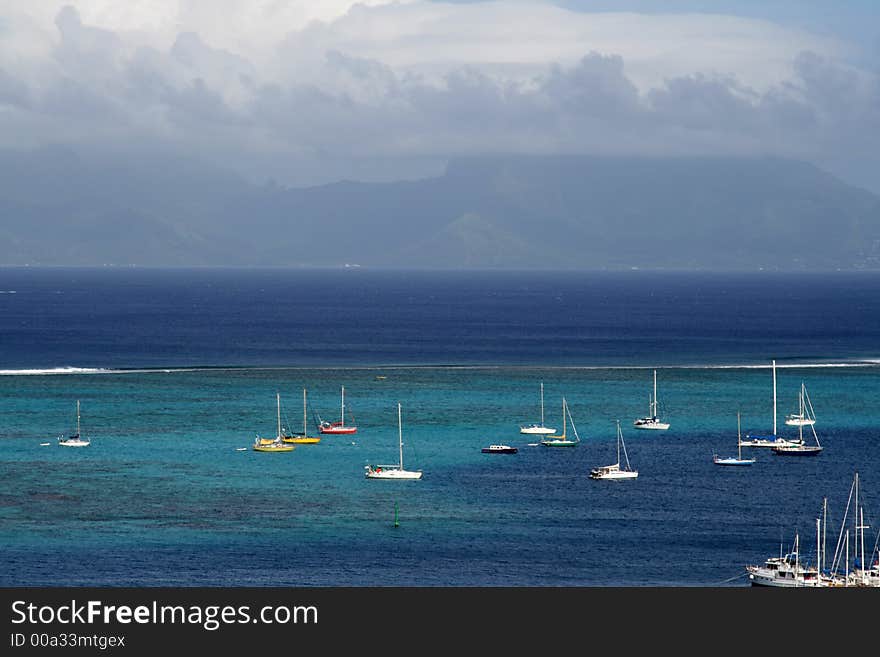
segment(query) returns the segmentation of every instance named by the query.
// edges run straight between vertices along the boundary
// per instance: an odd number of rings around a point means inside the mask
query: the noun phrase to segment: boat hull
[[[559,440],[544,440],[539,444],[550,447],[572,447],[577,445],[579,441]]]
[[[773,452],[778,455],[787,456],[816,456],[820,454],[823,449],[822,447],[795,445],[797,446],[785,447],[774,447]]]
[[[815,420],[805,419],[790,419],[785,421],[785,424],[789,426],[810,426],[815,424]]]
[[[671,424],[657,421],[645,420],[638,420],[633,423],[633,427],[636,429],[649,430],[668,430]]]
[[[716,457],[713,460],[716,465],[723,466],[748,466],[752,465],[755,461],[755,459],[721,458]]]
[[[264,442],[268,439],[257,439],[252,448],[254,451],[271,453],[274,452],[290,452],[295,449],[295,445],[285,444],[278,440],[274,440],[268,443]]]
[[[285,437],[281,440],[285,443],[292,444],[316,444],[320,442],[321,438],[317,437],[295,436],[290,437]]]
[[[326,426],[328,427],[319,427],[319,431],[323,434],[340,435],[344,435],[353,434],[357,432],[357,427]]]
[[[781,447],[797,446],[801,444],[799,441],[791,441],[783,439],[755,438],[748,437],[740,443],[742,447],[774,448]]]
[[[778,573],[772,570],[766,571],[760,568],[747,569],[749,573],[749,579],[752,586],[759,587],[796,588],[812,588],[822,586],[822,582],[814,576],[790,572],[783,574]]]
[[[539,435],[549,435],[554,434],[557,430],[550,428],[541,426],[534,425],[526,427],[520,427],[520,434]]]
[[[373,469],[368,466],[365,474],[365,478],[370,479],[401,480],[416,480],[422,477],[422,471],[408,471],[395,468],[381,468]]]
[[[480,452],[490,454],[515,454],[519,451],[517,448],[508,446],[491,446],[483,448]]]
[[[638,471],[615,471],[617,472],[599,473],[591,473],[590,478],[598,480],[617,480],[634,479],[638,477]]]

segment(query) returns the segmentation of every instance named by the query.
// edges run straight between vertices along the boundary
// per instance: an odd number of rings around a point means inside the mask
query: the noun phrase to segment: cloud
[[[0,10],[6,18],[0,34],[0,110],[9,129],[0,136],[0,146],[40,145],[55,142],[149,145],[195,153],[258,178],[270,175],[288,184],[309,184],[344,177],[412,177],[436,171],[447,157],[486,152],[672,154],[772,153],[825,161],[845,161],[845,148],[855,148],[867,158],[878,151],[878,74],[850,66],[846,44],[766,22],[730,16],[575,13],[540,1],[446,4],[433,2],[236,0],[222,3],[193,0],[93,0],[29,3],[0,0]]]

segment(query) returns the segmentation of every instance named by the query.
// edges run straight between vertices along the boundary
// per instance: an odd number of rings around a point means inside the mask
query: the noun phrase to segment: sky
[[[437,2],[426,0],[126,0],[0,0],[0,149],[30,149],[60,144],[136,157],[158,151],[232,169],[254,181],[302,187],[341,180],[395,180],[439,175],[450,158],[480,154],[773,155],[810,161],[850,183],[880,193],[880,4],[873,1],[526,0]]]

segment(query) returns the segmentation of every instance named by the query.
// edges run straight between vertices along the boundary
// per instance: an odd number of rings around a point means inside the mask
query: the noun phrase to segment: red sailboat
[[[357,426],[345,425],[345,414],[344,391],[344,385],[341,390],[341,417],[340,421],[332,422],[321,420],[320,416],[317,417],[317,428],[320,433],[325,434],[353,434],[357,432]]]

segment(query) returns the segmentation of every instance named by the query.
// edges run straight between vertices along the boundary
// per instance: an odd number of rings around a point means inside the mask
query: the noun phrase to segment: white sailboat
[[[404,469],[403,458],[402,427],[401,404],[398,402],[399,447],[399,463],[390,465],[365,465],[365,477],[369,479],[381,479],[414,480],[422,478],[422,471],[408,471]]]
[[[607,479],[612,480],[633,479],[638,477],[638,471],[632,470],[628,458],[623,438],[619,420],[616,421],[617,427],[617,462],[611,465],[601,467],[592,469],[589,476],[593,479]],[[623,451],[625,463],[625,468],[621,468],[621,463],[620,459],[621,447]]]
[[[880,587],[880,533],[865,558],[865,530],[871,527],[865,523],[864,509],[860,501],[860,479],[856,471],[841,525],[841,531],[834,557],[831,575],[837,585],[853,587]],[[854,545],[852,568],[850,565],[849,544],[850,530],[845,531],[851,508],[853,513]],[[845,553],[841,544],[845,532]],[[844,573],[839,573],[842,567]]]
[[[770,448],[795,445],[804,443],[802,439],[798,442],[781,438],[777,436],[777,400],[776,369],[775,360],[771,360],[772,376],[773,410],[772,422],[773,430],[771,435],[766,435],[747,433],[746,438],[741,444],[746,447],[766,447]]]
[[[747,466],[751,465],[755,462],[754,458],[742,459],[741,449],[742,445],[740,423],[740,413],[737,413],[737,425],[738,429],[737,434],[737,438],[738,452],[737,457],[719,457],[717,454],[713,455],[713,461],[716,465],[727,466]]]
[[[65,438],[59,437],[58,442],[59,446],[74,447],[85,447],[90,445],[90,439],[85,439],[81,437],[80,418],[80,401],[77,399],[76,422],[76,432]]]
[[[568,408],[565,398],[563,397],[562,401],[563,413],[563,430],[561,435],[556,435],[548,436],[543,440],[539,444],[550,447],[568,447],[575,446],[580,442],[573,419]],[[566,415],[571,423],[575,438],[573,440],[568,438],[566,432],[567,428]]]
[[[806,390],[804,382],[802,380],[799,396],[799,409],[798,413],[789,414],[785,420],[785,424],[791,426],[806,426],[815,424],[815,416],[812,405]]]
[[[658,410],[657,393],[657,374],[656,369],[653,372],[653,396],[649,398],[649,412],[647,416],[638,419],[633,422],[634,428],[638,429],[661,430],[665,430],[669,429],[670,424],[665,422],[660,421],[657,411]]]
[[[814,424],[810,422],[800,422],[797,424],[798,430],[798,441],[794,444],[783,444],[772,447],[774,453],[778,455],[809,456],[814,456],[820,454],[823,449],[818,439]],[[805,425],[810,428],[813,436],[814,444],[806,444],[803,435]],[[804,401],[805,388],[802,382],[801,393],[800,392],[801,401],[801,406],[803,409],[805,405]],[[811,403],[809,406],[812,409]]]
[[[798,425],[799,437],[797,442],[782,441],[783,444],[776,445],[772,449],[775,454],[780,455],[809,456],[816,456],[822,452],[823,448],[819,442],[817,434],[813,425],[807,425],[811,430],[815,444],[805,444],[803,437],[803,430],[805,425]]]
[[[284,435],[282,431],[280,411],[280,393],[276,393],[276,418],[277,424],[276,437],[272,438],[262,438],[257,434],[252,450],[262,452],[289,452],[295,449],[295,445],[287,445],[282,442]]]
[[[543,382],[541,382],[540,387],[541,419],[540,424],[534,424],[520,427],[520,434],[546,435],[553,434],[557,431],[544,425],[544,389]]]

